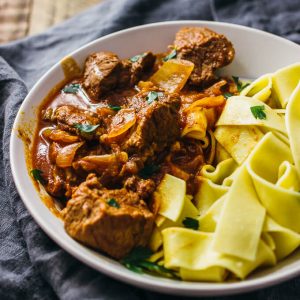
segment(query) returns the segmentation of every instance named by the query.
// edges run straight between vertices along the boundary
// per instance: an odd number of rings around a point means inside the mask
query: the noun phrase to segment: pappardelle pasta
[[[199,189],[193,200],[187,195],[182,195],[179,214],[177,206],[173,206],[174,197],[159,197],[169,210],[159,211],[155,230],[151,240],[151,249],[155,252],[163,250],[157,259],[160,264],[175,271],[183,280],[220,282],[232,277],[244,279],[254,270],[263,266],[273,266],[300,246],[300,140],[299,136],[300,120],[300,64],[294,64],[271,74],[264,75],[253,82],[238,95],[229,97],[212,133],[216,140],[216,164],[204,165],[198,177]],[[196,228],[185,228],[182,219],[194,218],[197,222]],[[177,218],[170,218],[169,214],[175,208]],[[162,183],[160,188],[165,188]]]

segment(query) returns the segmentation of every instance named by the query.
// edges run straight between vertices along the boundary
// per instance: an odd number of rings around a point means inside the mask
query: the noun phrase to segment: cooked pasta
[[[199,188],[193,199],[181,196],[181,201],[184,201],[176,220],[167,216],[172,213],[175,204],[172,197],[166,197],[163,201],[169,201],[169,213],[158,211],[158,219],[161,215],[165,218],[157,226],[152,236],[151,244],[154,251],[164,251],[160,259],[164,266],[174,270],[183,280],[220,282],[231,276],[243,279],[260,266],[273,266],[300,246],[300,140],[299,136],[300,120],[300,64],[295,64],[271,74],[266,74],[254,81],[238,95],[229,98],[217,122],[213,134],[215,143],[212,148],[214,159],[202,168],[197,177]],[[194,120],[194,125],[183,129],[183,134],[192,134],[193,138],[208,136],[213,133],[208,131],[211,127],[202,120],[202,127]],[[188,218],[195,220],[196,227],[186,226],[184,221]],[[191,104],[192,109],[186,108],[186,111],[192,111],[199,106]],[[183,180],[181,186],[186,186]]]

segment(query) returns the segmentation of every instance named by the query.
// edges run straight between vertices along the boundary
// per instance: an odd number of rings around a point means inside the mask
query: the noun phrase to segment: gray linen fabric
[[[300,43],[300,0],[271,1],[213,0],[110,0],[103,3],[57,26],[42,34],[0,46],[0,142],[1,150],[0,187],[0,299],[101,299],[105,300],[112,299],[173,299],[178,297],[162,295],[138,289],[116,281],[82,264],[59,247],[45,235],[29,214],[18,195],[12,179],[9,161],[9,141],[11,128],[19,106],[34,83],[56,62],[68,53],[90,41],[109,33],[132,26],[159,21],[191,19],[196,20],[215,20],[241,24],[269,31]],[[250,299],[287,300],[300,299],[300,279],[298,278],[275,287],[239,296],[219,297],[214,299]]]

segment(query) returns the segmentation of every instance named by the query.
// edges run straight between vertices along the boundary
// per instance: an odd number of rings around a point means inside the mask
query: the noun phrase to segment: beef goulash
[[[229,64],[234,59],[234,49],[231,43],[226,37],[206,28],[190,27],[180,29],[173,44],[166,53],[153,54],[150,50],[127,59],[121,59],[117,54],[106,51],[91,53],[86,59],[82,76],[71,80],[41,106],[39,124],[35,138],[33,154],[33,175],[44,187],[62,209],[61,214],[67,233],[79,242],[103,252],[116,259],[122,259],[137,247],[147,247],[155,226],[155,219],[161,204],[157,192],[158,187],[167,174],[186,182],[187,195],[196,195],[199,183],[197,177],[203,165],[214,161],[215,150],[211,133],[224,106],[226,93],[236,94],[237,90],[234,81],[228,78],[219,78],[215,71]]]

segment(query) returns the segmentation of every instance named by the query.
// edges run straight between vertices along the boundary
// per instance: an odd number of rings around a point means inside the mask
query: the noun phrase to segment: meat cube
[[[90,139],[97,135],[96,134],[101,132],[102,128],[101,127],[91,133],[86,133],[73,126],[77,124],[99,125],[101,121],[98,115],[91,111],[86,110],[70,105],[65,105],[59,107],[53,111],[51,108],[47,109],[44,113],[43,119],[52,121],[57,123],[58,127],[64,130],[74,133],[88,139]]]
[[[146,52],[140,56],[137,61],[133,62],[131,68],[131,76],[130,85],[132,86],[136,84],[140,79],[143,73],[149,71],[153,66],[155,62],[156,57],[154,56],[152,52]]]
[[[84,75],[84,79],[83,86],[87,91],[90,97],[94,100],[98,100],[100,96],[109,91],[117,86],[119,75],[120,75],[121,63],[117,55],[113,53],[109,52],[98,52],[92,54],[87,57],[85,64]]]
[[[177,58],[188,60],[194,63],[195,67],[188,82],[193,85],[206,85],[212,82],[215,78],[214,71],[217,69],[225,66],[232,62],[235,52],[232,43],[223,35],[218,34],[209,29],[200,27],[186,27],[178,31],[174,43],[177,53]]]
[[[158,101],[153,101],[150,105],[144,99],[133,97],[131,106],[139,110],[137,114],[137,121],[133,130],[129,137],[122,145],[122,149],[130,154],[143,154],[144,158],[144,161],[155,153],[162,151],[168,146],[172,144],[180,135],[179,113],[178,112],[180,105],[180,97],[176,94],[160,96]]]
[[[63,211],[63,217],[65,224],[65,228],[69,235],[82,243],[92,247],[98,249],[115,258],[120,259],[127,255],[134,247],[141,246],[146,246],[152,232],[154,221],[154,216],[148,209],[144,201],[139,197],[137,193],[124,189],[114,190],[108,190],[102,187],[95,174],[89,174],[85,182],[81,184],[73,194],[66,207]]]
[[[126,179],[124,183],[124,187],[129,190],[136,192],[142,199],[146,199],[149,198],[154,191],[156,187],[155,182],[151,179],[142,179],[137,176],[131,176]]]

